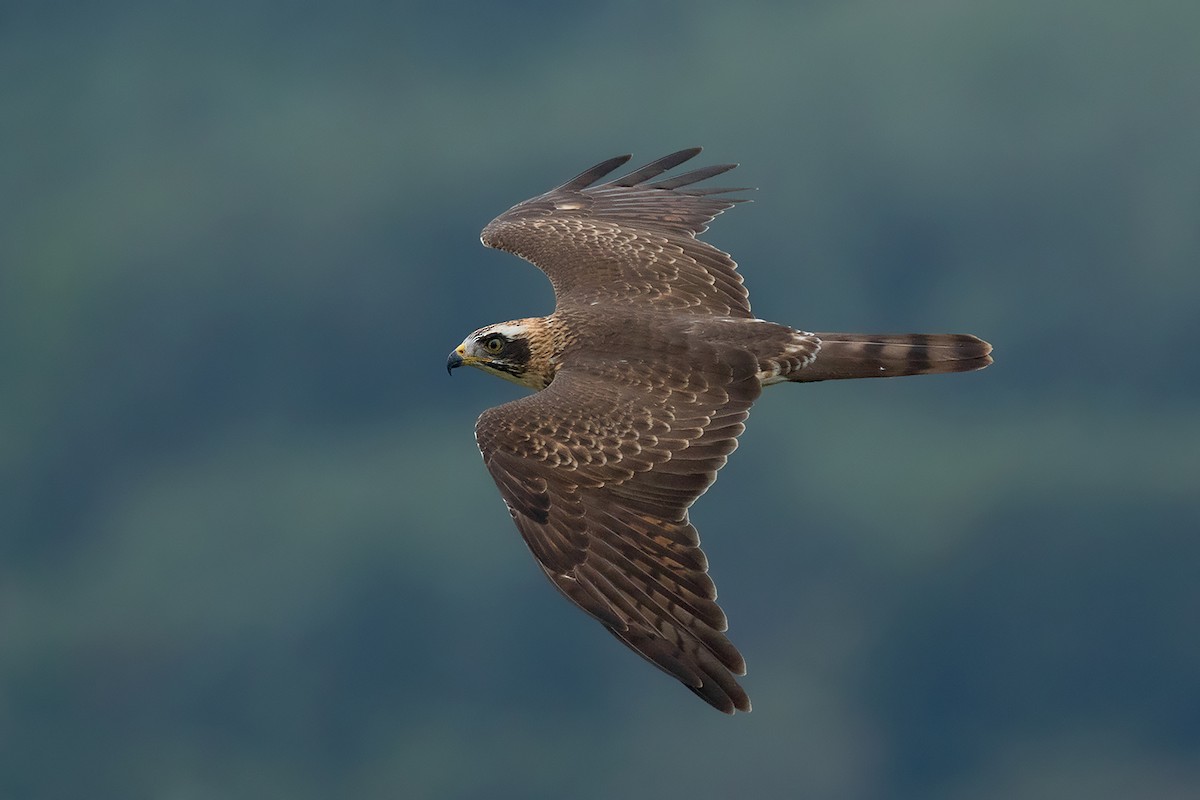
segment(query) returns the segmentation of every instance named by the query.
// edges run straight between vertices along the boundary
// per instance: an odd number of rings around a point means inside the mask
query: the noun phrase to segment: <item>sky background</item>
[[[1200,6],[1193,2],[983,1],[431,3],[117,2],[37,3],[0,10],[0,765],[0,796],[15,798],[729,798],[1187,798],[1200,796],[1200,385],[1192,351],[1200,336]],[[727,719],[642,662],[559,597],[532,562],[474,448],[474,417],[523,390],[478,373],[445,375],[445,354],[479,325],[552,310],[550,285],[536,269],[478,244],[479,229],[502,210],[612,155],[633,151],[636,165],[691,144],[707,148],[695,163],[741,162],[725,181],[758,189],[706,235],[739,260],[757,315],[811,330],[972,332],[994,343],[996,364],[979,374],[773,388],[756,405],[737,455],[693,511],[747,674],[754,713]]]

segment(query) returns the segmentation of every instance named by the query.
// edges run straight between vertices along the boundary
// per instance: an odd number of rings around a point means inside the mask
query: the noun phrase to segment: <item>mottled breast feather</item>
[[[655,181],[658,176],[697,155],[701,148],[682,150],[596,187],[591,185],[629,160],[627,155],[604,161],[551,191],[514,206],[485,227],[480,238],[485,245],[516,254],[540,268],[551,279],[559,308],[605,303],[651,304],[662,309],[751,319],[747,293],[730,255],[697,239],[716,215],[742,200],[720,196],[741,189],[729,188],[689,189],[693,184],[735,168],[734,164],[715,165]]]

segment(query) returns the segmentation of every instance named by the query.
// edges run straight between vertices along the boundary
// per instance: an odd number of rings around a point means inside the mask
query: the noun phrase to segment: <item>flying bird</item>
[[[515,205],[483,228],[482,244],[518,255],[541,269],[552,283],[557,304],[551,315],[492,324],[472,332],[448,357],[447,370],[468,365],[535,390],[533,394],[484,411],[475,425],[478,447],[522,537],[553,586],[625,644],[722,712],[750,711],[750,699],[734,676],[745,675],[745,660],[726,636],[728,625],[687,509],[709,488],[737,444],[750,408],[765,387],[780,383],[972,371],[992,364],[990,344],[966,334],[866,334],[812,333],[753,317],[743,282],[730,255],[697,238],[717,215],[741,200],[727,196],[743,189],[695,188],[695,184],[733,169],[735,163],[704,167],[670,177],[659,177],[699,154],[699,147],[678,151],[605,183],[595,184],[631,159],[628,154],[606,160],[546,193]]]

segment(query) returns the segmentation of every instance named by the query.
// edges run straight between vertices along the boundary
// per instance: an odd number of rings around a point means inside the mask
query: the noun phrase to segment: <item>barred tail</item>
[[[789,376],[788,380],[800,382],[825,380],[961,372],[981,369],[993,363],[990,344],[972,335],[960,334],[865,334],[817,333],[821,347],[812,363]]]

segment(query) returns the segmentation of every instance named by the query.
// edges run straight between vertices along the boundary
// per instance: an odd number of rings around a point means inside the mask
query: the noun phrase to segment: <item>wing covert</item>
[[[727,627],[694,526],[688,521],[688,507],[713,481],[735,444],[751,404],[760,392],[753,358],[735,351],[716,357],[704,368],[658,376],[629,365],[609,364],[563,371],[546,390],[483,412],[475,428],[480,450],[522,536],[551,582],[569,599],[598,620],[621,641],[722,711],[749,710],[749,700],[733,676],[745,672],[744,660],[724,634]]]
[[[747,294],[732,257],[698,238],[715,216],[742,200],[722,196],[739,188],[693,188],[693,184],[731,170],[735,163],[700,168],[667,178],[658,177],[700,153],[700,147],[675,152],[604,184],[591,185],[629,160],[629,155],[607,160],[546,193],[517,204],[485,227],[480,238],[485,245],[513,253],[538,266],[551,280],[559,306],[586,305],[597,303],[647,303],[663,309],[748,318],[752,317]]]

